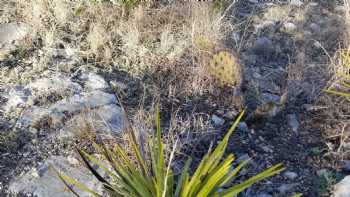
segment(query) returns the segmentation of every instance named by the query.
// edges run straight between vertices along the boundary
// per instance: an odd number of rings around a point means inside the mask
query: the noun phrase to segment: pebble
[[[310,26],[310,28],[313,34],[314,32],[316,34],[321,32],[321,29],[319,25],[315,23],[311,23]]]
[[[212,122],[214,125],[215,126],[222,126],[224,123],[225,122],[224,119],[223,119],[216,115],[213,115],[212,118]]]
[[[267,54],[272,52],[274,48],[273,42],[268,38],[266,37],[261,37],[257,39],[254,44],[253,49],[255,52]]]
[[[296,186],[296,184],[284,184],[277,188],[278,191],[280,192],[278,193],[285,194]]]
[[[287,172],[283,173],[284,176],[289,179],[292,180],[296,179],[298,176],[298,174],[294,172],[289,171],[285,171]]]
[[[286,33],[293,33],[297,30],[297,26],[293,23],[289,22],[286,23],[285,22],[283,26]]]
[[[247,122],[240,122],[237,127],[238,129],[239,130],[243,132],[249,132],[249,129],[246,123]]]
[[[287,116],[288,124],[291,128],[294,133],[298,133],[298,129],[300,125],[300,124],[296,115],[297,114],[288,114]]]

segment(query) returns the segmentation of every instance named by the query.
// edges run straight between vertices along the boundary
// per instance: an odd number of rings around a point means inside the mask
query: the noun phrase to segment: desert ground
[[[158,124],[154,120],[159,108],[161,135],[161,140],[164,147],[165,172],[173,171],[175,180],[179,178],[188,158],[193,161],[189,167],[189,175],[193,175],[205,154],[225,140],[224,136],[243,110],[244,114],[228,141],[224,156],[234,155],[232,168],[247,160],[247,164],[223,189],[242,182],[276,164],[281,163],[285,169],[244,189],[237,197],[281,197],[290,196],[321,197],[325,196],[350,197],[350,2],[346,0],[299,0],[277,1],[243,0],[204,1],[136,0],[0,0],[0,196],[20,196],[57,197],[92,196],[76,185],[62,181],[56,171],[62,172],[103,196],[109,196],[105,186],[93,176],[86,166],[79,150],[84,150],[103,163],[108,162],[93,144],[99,144],[110,148],[119,143],[134,164],[139,161],[133,155],[133,144],[130,137],[130,129],[135,134],[137,148],[152,156],[152,150],[146,144],[155,137],[154,132]],[[154,158],[142,155],[142,159],[148,162]],[[100,172],[101,165],[93,165]],[[200,192],[192,195],[201,197]],[[168,196],[164,189],[163,196]]]

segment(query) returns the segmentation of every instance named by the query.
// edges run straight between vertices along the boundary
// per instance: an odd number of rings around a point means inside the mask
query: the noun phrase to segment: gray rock
[[[288,124],[294,133],[297,133],[298,131],[298,127],[299,129],[300,124],[296,115],[297,114],[288,114],[287,116]]]
[[[96,109],[101,107],[114,105],[115,107],[111,108],[110,111],[104,109],[102,112],[109,113],[104,115],[103,115],[108,121],[115,120],[108,117],[111,115],[109,114],[118,115],[119,119],[121,115],[121,108],[115,105],[117,101],[116,97],[112,94],[106,93],[99,90],[96,91],[73,95],[72,97],[66,98],[59,101],[55,103],[48,107],[42,107],[34,106],[24,111],[22,116],[19,121],[20,126],[26,128],[33,126],[39,122],[44,119],[51,119],[49,121],[59,125],[67,115],[72,115],[77,114],[87,109],[90,110],[96,110],[98,111],[102,109]],[[118,124],[122,122],[120,121],[115,123]],[[118,109],[119,113],[115,113]]]
[[[298,176],[298,174],[294,172],[289,171],[285,171],[287,172],[283,173],[283,177],[284,176],[289,179],[292,180],[296,179]]]
[[[211,117],[212,122],[214,125],[215,126],[222,126],[224,124],[225,120],[216,115],[212,115],[212,119]]]
[[[84,80],[85,87],[83,88],[90,90],[102,90],[107,88],[108,86],[107,82],[105,81],[103,77],[94,73],[89,73],[85,74],[85,73],[80,76],[80,78],[83,82]]]
[[[34,92],[33,94],[41,95],[45,94],[46,95],[52,94],[52,93],[65,95],[67,92],[76,93],[82,92],[82,87],[78,84],[72,81],[70,78],[60,74],[53,76],[49,78],[45,78],[39,79],[36,81],[27,85],[27,88],[29,88]]]
[[[311,23],[310,26],[310,30],[311,28],[312,33],[317,34],[321,32],[321,29],[319,25],[315,23]]]
[[[268,93],[262,93],[261,96],[261,101],[263,104],[271,102],[278,103],[280,102],[281,97],[279,95]]]
[[[9,23],[5,24],[0,24],[0,46],[3,46],[8,44],[12,44],[15,42],[22,40],[28,36],[31,30],[29,26],[23,23]]]
[[[348,176],[347,176],[334,186],[333,195],[333,197],[349,197],[350,195],[350,175]]]
[[[297,184],[285,184],[281,185],[281,186],[277,188],[278,192],[282,194],[285,194],[293,189],[296,185]]]
[[[7,113],[11,111],[16,108],[20,108],[25,107],[26,103],[27,103],[28,99],[32,94],[30,90],[29,89],[22,86],[16,86],[12,87],[9,87],[6,92],[7,92],[5,96],[4,97],[8,99],[5,106],[3,106],[5,113]]]
[[[247,122],[240,122],[237,127],[240,131],[245,132],[249,132],[249,129],[247,124],[245,123]]]
[[[20,177],[11,181],[9,188],[9,191],[16,195],[21,192],[28,196],[30,195],[40,197],[74,197],[75,195],[69,192],[65,187],[65,186],[51,167],[53,167],[62,173],[68,176],[77,180],[91,189],[101,194],[102,192],[102,184],[97,181],[88,171],[83,165],[77,166],[78,165],[73,165],[65,158],[61,156],[52,156],[37,168],[32,170]],[[85,197],[90,197],[87,193],[77,190],[79,195]]]
[[[123,124],[122,117],[123,117],[121,108],[117,104],[117,99],[115,95],[105,92],[108,87],[108,85],[100,75],[85,73],[81,79],[81,85],[71,80],[71,78],[61,75],[55,75],[52,77],[40,79],[24,87],[20,86],[9,87],[5,96],[7,100],[4,106],[5,112],[14,111],[19,108],[24,109],[21,114],[17,123],[16,127],[29,130],[33,129],[37,132],[38,127],[43,123],[51,128],[59,129],[64,127],[66,122],[83,112],[87,111],[93,118],[92,120],[100,125],[104,125],[104,128],[114,133],[118,133],[122,131]],[[34,101],[38,98],[54,98],[55,98],[38,104]]]
[[[269,53],[274,50],[272,49],[274,48],[273,43],[269,38],[265,37],[261,37],[257,39],[254,43],[253,50],[258,53],[262,53],[265,54]]]

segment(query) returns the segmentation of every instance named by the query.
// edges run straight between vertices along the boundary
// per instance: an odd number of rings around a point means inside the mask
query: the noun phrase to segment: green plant
[[[347,50],[340,50],[338,53],[338,59],[339,61],[336,68],[336,74],[335,72],[336,79],[334,84],[325,90],[325,92],[333,94],[344,97],[345,98],[349,101],[350,101],[350,52]]]
[[[242,112],[228,131],[222,140],[213,151],[209,150],[191,176],[189,172],[190,164],[190,158],[186,163],[180,175],[175,176],[171,169],[171,161],[174,156],[174,149],[169,157],[169,162],[166,162],[164,150],[164,145],[162,142],[159,111],[156,116],[156,133],[146,144],[143,149],[139,146],[134,133],[130,128],[128,131],[131,145],[134,155],[135,161],[132,160],[121,147],[117,143],[112,151],[104,145],[100,146],[95,144],[95,148],[103,155],[108,164],[106,165],[91,155],[82,150],[78,151],[87,167],[104,186],[104,189],[108,192],[110,196],[153,197],[197,197],[216,196],[231,197],[236,195],[257,182],[279,173],[283,170],[282,164],[278,164],[236,185],[232,185],[232,180],[236,178],[241,169],[248,164],[248,160],[241,162],[237,167],[233,168],[232,163],[235,160],[233,154],[224,155],[230,137],[245,112]],[[100,197],[101,195],[62,173],[57,172],[60,178],[70,190],[76,194],[73,187],[87,192],[95,196]],[[102,177],[99,172],[92,167],[93,164],[99,166],[99,168],[109,175],[112,181],[110,181]],[[147,148],[149,151],[142,151]],[[174,180],[177,176],[177,181]]]

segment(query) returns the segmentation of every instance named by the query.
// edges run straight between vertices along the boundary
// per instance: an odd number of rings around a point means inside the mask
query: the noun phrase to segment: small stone
[[[278,193],[285,194],[296,186],[296,184],[284,184],[277,188],[278,191],[280,192]]]
[[[294,172],[288,171],[282,174],[284,175],[284,176],[289,179],[292,180],[296,179],[298,176],[298,174]]]
[[[284,31],[287,33],[293,33],[297,30],[297,26],[293,23],[289,22],[285,23],[284,22],[283,28],[284,26]]]
[[[273,153],[273,151],[270,147],[266,145],[267,146],[261,146],[261,148],[262,148],[264,152],[269,153]]]
[[[108,84],[107,83],[104,79],[104,78],[94,73],[91,73],[91,72],[87,74],[82,74],[80,77],[81,80],[85,82],[84,87],[89,90],[99,90],[108,88]]]
[[[349,197],[350,195],[350,175],[348,176],[347,176],[338,183],[335,185],[333,193],[333,197]]]
[[[297,133],[298,131],[298,127],[299,129],[300,124],[296,115],[297,114],[288,114],[287,116],[288,124],[291,128],[294,133]]]
[[[310,30],[311,28],[312,33],[316,34],[321,32],[321,29],[319,25],[315,23],[311,23],[310,26]]]
[[[260,53],[268,54],[269,53],[273,50],[274,46],[272,41],[269,38],[265,37],[261,37],[257,39],[254,44],[253,49],[255,52]]]
[[[249,129],[246,123],[247,122],[240,122],[237,127],[238,129],[239,130],[243,132],[249,132]]]
[[[224,119],[223,119],[216,115],[213,115],[212,117],[212,121],[215,127],[216,126],[222,126],[224,123],[225,122]]]

